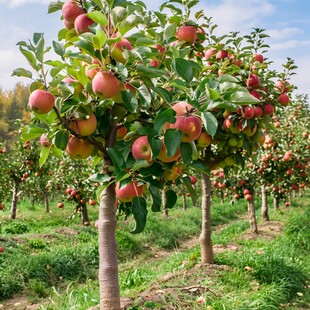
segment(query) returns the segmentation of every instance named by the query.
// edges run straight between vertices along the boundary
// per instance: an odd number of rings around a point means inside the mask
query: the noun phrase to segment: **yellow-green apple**
[[[115,191],[117,199],[122,202],[130,202],[132,201],[134,197],[141,196],[143,195],[144,185],[145,184],[139,185],[140,184],[136,181],[133,181],[129,183],[122,187],[120,187],[120,182],[117,182]]]
[[[164,143],[164,139],[162,139],[162,145],[161,150],[158,156],[158,159],[161,161],[166,163],[175,161],[179,159],[181,155],[181,152],[179,147],[176,152],[173,156],[167,156],[167,151],[166,147]]]
[[[194,44],[197,38],[196,28],[193,26],[188,26],[182,25],[178,30],[176,34],[176,38],[180,41],[184,41],[190,44]]]
[[[55,99],[54,95],[44,90],[36,89],[38,90],[35,90],[30,94],[28,103],[30,108],[35,112],[39,114],[45,114],[51,111],[53,108],[55,104]]]
[[[237,146],[238,142],[238,140],[234,137],[233,137],[229,139],[228,142],[229,145],[235,147],[233,146]]]
[[[197,139],[197,144],[198,146],[203,148],[207,147],[211,144],[212,140],[212,137],[206,132],[204,131],[203,130]]]
[[[82,136],[88,136],[92,134],[96,131],[97,125],[97,121],[96,117],[93,113],[89,115],[82,118],[83,119],[78,119],[70,121],[70,128]]]
[[[228,118],[231,114],[232,116],[232,112],[226,109],[225,109],[222,115],[223,115],[223,118]]]
[[[164,180],[171,181],[175,180],[181,175],[182,171],[182,165],[181,163],[177,163],[170,169],[164,171],[163,176]]]
[[[257,62],[263,63],[264,62],[264,58],[262,54],[254,54],[253,56],[253,60],[255,61],[259,61]]]
[[[182,135],[181,141],[184,142],[191,142],[195,140],[200,136],[202,129],[202,124],[201,120],[198,116],[192,115],[188,115],[190,116],[178,116],[176,117],[176,121],[175,123],[170,125],[170,128],[175,129],[177,129],[181,131]]]
[[[86,13],[85,13],[76,17],[76,18],[74,22],[74,27],[76,31],[79,35],[83,33],[91,31],[90,30],[90,28],[88,28],[94,24],[94,21],[88,17]]]
[[[41,146],[45,147],[49,147],[51,144],[49,140],[46,135],[47,134],[42,134],[40,137],[40,142]]]
[[[77,1],[72,0],[68,0],[63,4],[62,9],[62,14],[65,20],[70,23],[74,23],[75,19],[80,15],[84,13],[85,13],[85,11],[77,2]]]
[[[136,160],[141,159],[143,159],[149,162],[152,160],[152,152],[151,147],[148,141],[148,137],[145,135],[138,138],[133,142],[131,151],[133,156]]]
[[[275,110],[274,106],[270,103],[265,103],[267,104],[264,104],[262,108],[263,108],[263,115],[270,115],[274,113],[275,111]]]
[[[245,106],[243,110],[243,115],[242,115],[244,119],[252,119],[254,116],[254,110],[253,108],[249,106]]]
[[[255,141],[260,144],[263,145],[265,141],[266,137],[266,136],[261,130],[257,130],[255,134],[253,136],[254,141]]]
[[[172,108],[176,112],[176,116],[183,116],[187,115],[193,111],[194,109],[194,107],[190,104],[184,101],[180,101],[175,103]]]
[[[95,94],[101,97],[106,98],[111,98],[117,94],[120,91],[121,85],[120,81],[114,76],[112,72],[108,71],[99,71],[94,77],[92,81],[92,88]]]
[[[278,102],[284,106],[287,106],[289,103],[290,99],[288,95],[285,93],[281,93],[283,94],[280,94],[277,100]]]
[[[260,81],[259,77],[255,74],[250,74],[246,82],[247,87],[250,88],[255,88],[259,86],[260,85]]]
[[[116,60],[118,62],[120,62],[124,64],[128,61],[127,60],[124,56],[123,51],[125,49],[129,51],[133,50],[132,49],[132,46],[129,40],[125,38],[122,38],[121,40],[113,44],[112,43],[111,49],[112,47],[111,54],[112,58]]]
[[[80,139],[72,135],[69,139],[66,149],[66,151],[70,157],[74,158],[75,159],[85,159],[89,157],[93,152],[94,146],[85,140],[84,139]]]

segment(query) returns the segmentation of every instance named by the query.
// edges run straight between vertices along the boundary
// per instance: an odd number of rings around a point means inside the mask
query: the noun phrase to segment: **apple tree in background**
[[[32,69],[17,68],[14,75],[28,77],[33,80],[30,86],[29,107],[33,113],[32,121],[23,131],[23,141],[45,137],[51,144],[41,149],[40,166],[44,165],[51,154],[62,157],[64,152],[75,159],[88,160],[99,173],[92,175],[91,180],[100,185],[96,193],[99,203],[99,261],[100,309],[120,309],[116,237],[116,210],[127,215],[132,213],[137,223],[132,233],[140,233],[145,227],[148,208],[144,195],[147,191],[152,198],[150,208],[154,213],[161,210],[161,191],[165,188],[166,206],[172,208],[177,199],[174,182],[186,187],[195,203],[197,195],[189,177],[193,171],[202,173],[204,184],[203,189],[204,205],[210,204],[210,170],[218,166],[230,166],[240,163],[262,143],[263,131],[268,128],[269,116],[278,102],[275,97],[271,80],[276,74],[267,70],[267,63],[252,53],[265,48],[262,39],[265,35],[258,29],[246,38],[252,47],[241,47],[241,39],[235,34],[218,38],[212,34],[213,26],[200,10],[192,20],[191,8],[197,4],[196,0],[170,1],[163,4],[158,12],[148,11],[143,1],[131,2],[107,0],[79,1],[69,0],[64,3],[60,1],[50,3],[49,13],[61,10],[63,26],[53,44],[53,50],[58,56],[51,60],[45,60],[51,48],[45,46],[43,33],[35,33],[31,42],[18,42],[19,49],[27,59]],[[208,230],[209,210],[204,208],[203,226]],[[255,90],[259,93],[260,99],[249,93]],[[211,136],[212,145],[208,142]]]

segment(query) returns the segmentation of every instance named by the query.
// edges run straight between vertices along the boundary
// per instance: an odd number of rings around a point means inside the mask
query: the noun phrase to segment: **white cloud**
[[[266,32],[270,37],[273,40],[286,39],[290,37],[292,37],[299,34],[302,34],[303,32],[300,28],[292,27],[285,27],[287,28],[273,29],[267,30]]]
[[[285,50],[289,49],[305,47],[310,46],[310,40],[304,40],[306,41],[298,40],[286,40],[288,41],[284,41],[277,43],[273,43],[271,47],[273,51],[274,50]]]
[[[50,3],[50,0],[12,0],[8,1],[4,0],[0,0],[0,4],[4,4],[12,8],[13,8],[27,4],[35,3],[45,5]]]

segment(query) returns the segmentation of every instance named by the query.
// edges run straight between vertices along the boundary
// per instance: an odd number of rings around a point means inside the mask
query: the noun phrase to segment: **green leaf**
[[[152,153],[152,157],[153,159],[157,158],[161,150],[162,145],[162,141],[158,136],[150,135],[148,133],[148,141],[151,147]]]
[[[39,163],[40,169],[43,166],[46,161],[48,157],[50,152],[50,148],[48,147],[44,147],[43,149],[42,147],[40,154]]]
[[[56,133],[54,141],[55,146],[59,149],[64,150],[65,150],[68,143],[69,137],[68,131],[60,130]]]
[[[175,123],[176,119],[175,118],[176,113],[172,108],[168,108],[159,112],[155,118],[154,123],[154,128],[157,132],[157,133],[161,135],[162,128],[166,122],[173,123],[171,124]]]
[[[58,43],[60,42],[54,41],[52,43],[55,53],[63,58],[64,54],[64,50],[62,44]]]
[[[12,76],[24,77],[31,78],[32,78],[32,73],[29,71],[23,68],[18,68],[14,70],[12,74]]]
[[[151,87],[151,89],[159,95],[165,102],[170,103],[172,102],[173,97],[171,93],[167,90],[163,88],[159,87]]]
[[[188,83],[189,83],[192,81],[193,77],[193,70],[191,62],[182,58],[175,58],[172,64],[174,71]]]
[[[109,182],[110,180],[111,182],[111,176],[107,174],[99,173],[95,173],[91,175],[91,176],[87,179],[92,182],[96,182],[100,184]]]
[[[136,70],[143,76],[150,78],[162,77],[163,76],[169,72],[167,71],[162,69],[158,69],[154,67],[148,67],[141,64],[140,64],[136,66]]]
[[[247,104],[251,103],[256,104],[254,103],[259,103],[260,101],[249,93],[248,92],[238,91],[234,91],[236,92],[232,92],[225,95],[224,98],[226,100],[233,103],[243,104]]]
[[[136,160],[132,168],[131,167],[131,172],[133,172],[142,168],[150,166],[150,163],[148,161],[141,159],[137,160]]]
[[[170,38],[175,37],[176,33],[177,26],[176,24],[172,24],[170,25],[165,29],[164,36],[165,41],[169,41]]]
[[[150,185],[149,188],[150,193],[152,197],[152,205],[151,210],[154,212],[160,212],[161,210],[161,196],[159,190],[154,185]]]
[[[193,149],[191,145],[192,144],[186,143],[181,143],[180,147],[182,159],[184,163],[185,164],[187,165],[191,163],[193,154]]]
[[[40,34],[41,36],[37,44],[36,50],[35,54],[37,59],[40,63],[43,63],[44,53],[44,45],[45,43],[43,34]]]
[[[19,49],[20,51],[26,58],[31,67],[35,70],[37,70],[37,66],[36,68],[37,62],[35,56],[31,52],[26,50],[21,47]]]
[[[77,40],[76,45],[79,49],[80,48],[85,51],[89,53],[90,55],[95,57],[96,56],[95,53],[94,48],[92,44],[93,43],[91,43],[86,40],[82,39],[78,41]]]
[[[121,95],[124,105],[129,112],[131,113],[136,112],[138,106],[138,102],[135,96],[129,91],[121,91]]]
[[[106,27],[108,25],[108,21],[105,15],[100,11],[93,11],[88,13],[87,12],[87,16],[95,22],[102,26],[102,27]]]
[[[119,32],[123,35],[125,34],[132,29],[140,24],[144,23],[143,22],[143,19],[139,16],[132,14],[128,16],[127,16],[125,20],[124,21],[120,23],[118,28]]]
[[[116,25],[124,20],[127,14],[127,12],[125,8],[120,6],[116,6],[118,7],[114,7],[111,11],[111,19],[114,25]]]
[[[182,137],[182,132],[176,129],[167,129],[164,135],[164,143],[167,150],[167,156],[169,157],[175,155],[180,145]]]
[[[48,13],[50,14],[62,9],[62,7],[63,3],[59,1],[51,1],[49,4],[48,9]]]
[[[136,234],[140,233],[144,230],[146,223],[147,213],[148,213],[147,209],[147,205],[146,201],[143,197],[135,196],[132,202],[132,211],[136,224],[136,225],[133,231],[131,231],[131,233]]]
[[[108,152],[114,165],[116,170],[124,170],[126,167],[125,160],[121,152],[120,152],[114,148],[110,148],[109,147]]]
[[[96,34],[93,38],[93,44],[96,49],[100,49],[104,44],[107,38],[106,34],[103,30],[99,28],[99,29],[96,30]]]
[[[183,181],[187,189],[190,194],[193,204],[193,205],[197,205],[196,204],[198,198],[197,193],[195,189],[192,185],[191,181],[189,177],[185,177],[184,176]]]
[[[197,161],[193,161],[191,165],[191,169],[192,167],[193,169],[198,171],[199,172],[209,175],[210,173],[210,171],[206,164],[199,160],[195,160]]]
[[[177,201],[177,197],[176,193],[172,190],[167,190],[165,194],[166,194],[167,202],[166,207],[170,209],[173,208]]]
[[[203,112],[201,116],[203,124],[206,130],[213,138],[215,134],[216,134],[218,126],[218,122],[215,116],[210,112],[206,111],[207,112]]]
[[[38,138],[44,133],[47,131],[43,128],[36,125],[31,125],[31,124],[22,129],[22,139],[24,142]]]

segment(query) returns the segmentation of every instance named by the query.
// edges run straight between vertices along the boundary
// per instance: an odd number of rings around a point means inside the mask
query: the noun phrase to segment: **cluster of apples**
[[[225,179],[225,174],[223,169],[217,169],[212,171],[213,179],[213,183],[212,183],[215,188],[223,189],[227,187],[227,185],[224,179]]]

